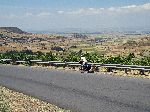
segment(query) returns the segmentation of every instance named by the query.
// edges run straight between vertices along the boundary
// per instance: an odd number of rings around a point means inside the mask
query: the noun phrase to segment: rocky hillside
[[[25,34],[29,34],[27,32],[23,31],[20,29],[16,27],[0,27],[0,31],[6,31],[8,33],[12,33]]]

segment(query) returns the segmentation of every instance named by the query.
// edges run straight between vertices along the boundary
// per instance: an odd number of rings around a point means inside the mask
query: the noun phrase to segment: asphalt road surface
[[[49,70],[45,68],[25,67],[14,66],[8,65],[0,65],[0,84],[9,88],[35,97],[40,99],[51,103],[63,108],[69,109],[75,112],[150,112],[150,80],[148,79],[123,77],[117,76],[113,76],[104,74],[98,75],[91,73],[81,73],[76,71],[54,70]]]

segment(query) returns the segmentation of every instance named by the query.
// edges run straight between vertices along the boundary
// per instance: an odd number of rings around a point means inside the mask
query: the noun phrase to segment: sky
[[[37,30],[42,31],[46,30],[67,29],[90,29],[94,31],[98,31],[112,29],[121,29],[121,30],[125,29],[132,30],[150,30],[150,0],[0,0],[0,26],[13,26],[18,27],[24,30]]]

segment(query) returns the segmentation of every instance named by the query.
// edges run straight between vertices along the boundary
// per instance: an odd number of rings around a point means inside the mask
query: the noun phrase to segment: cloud
[[[14,14],[11,14],[7,17],[12,18],[18,18],[18,16]]]
[[[63,14],[65,12],[61,10],[60,10],[56,12],[59,14]]]
[[[144,8],[146,10],[150,10],[150,3],[148,3],[143,5],[142,4],[142,8]]]
[[[30,16],[35,17],[48,17],[52,15],[57,16],[60,14],[63,15],[67,16],[72,15],[78,15],[76,16],[81,15],[105,15],[103,16],[110,14],[115,14],[115,15],[119,14],[132,13],[139,12],[139,13],[144,11],[146,12],[150,11],[150,3],[146,3],[148,4],[138,5],[132,5],[119,7],[115,7],[101,8],[82,8],[75,10],[68,11],[66,10],[67,11],[60,10],[51,12],[50,10],[41,12],[42,11],[32,11],[32,10],[29,12],[25,12],[21,14],[17,15],[18,14],[12,14],[14,13],[7,15],[0,15],[0,17],[10,18],[13,19],[11,18],[15,18],[19,17],[17,18],[32,17]]]
[[[119,7],[115,7],[111,8],[114,9],[109,11],[119,12],[138,12],[143,11],[150,10],[150,3],[146,3],[148,4],[140,5],[132,5]],[[109,9],[111,9],[110,7]]]
[[[33,16],[33,14],[29,12],[28,11],[25,15],[25,17]]]
[[[0,15],[0,19],[11,19],[9,20],[14,19],[20,19],[22,17],[15,14],[11,13],[13,14],[6,14]]]
[[[104,13],[108,14],[106,13],[114,13],[118,12],[123,13],[127,13],[128,12],[129,13],[134,12],[138,12],[143,11],[150,10],[150,3],[146,3],[148,4],[140,5],[132,5],[119,7],[115,7],[103,8],[85,8],[87,9],[82,8],[75,11],[72,11],[68,12],[68,14],[81,15],[83,14],[84,15],[99,14]]]
[[[50,16],[52,14],[48,12],[41,12],[35,16],[39,17],[43,17]]]
[[[44,28],[63,27],[70,27],[89,28],[93,28],[98,29],[96,28],[123,27],[133,27],[150,28],[150,21],[149,23],[150,17],[150,3],[146,3],[148,4],[138,5],[133,5],[117,7],[99,8],[84,8],[68,10],[67,9],[63,10],[54,10],[56,11],[49,9],[35,10],[19,10],[15,11],[11,10],[5,12],[5,13],[0,10],[0,22],[1,26],[5,25],[6,26],[10,24],[19,25],[23,27],[40,28]]]
[[[75,11],[71,11],[67,13],[69,14],[73,14],[78,15],[82,14],[87,15],[95,14],[99,14],[104,11],[104,8],[100,8],[96,9],[97,8],[89,8],[85,9],[83,8]]]

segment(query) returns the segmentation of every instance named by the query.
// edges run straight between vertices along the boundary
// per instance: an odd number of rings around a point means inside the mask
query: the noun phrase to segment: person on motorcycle
[[[81,73],[84,73],[85,71],[89,72],[91,68],[91,67],[90,63],[89,65],[85,57],[81,57],[81,58],[79,62],[81,65],[81,71],[82,69]]]

